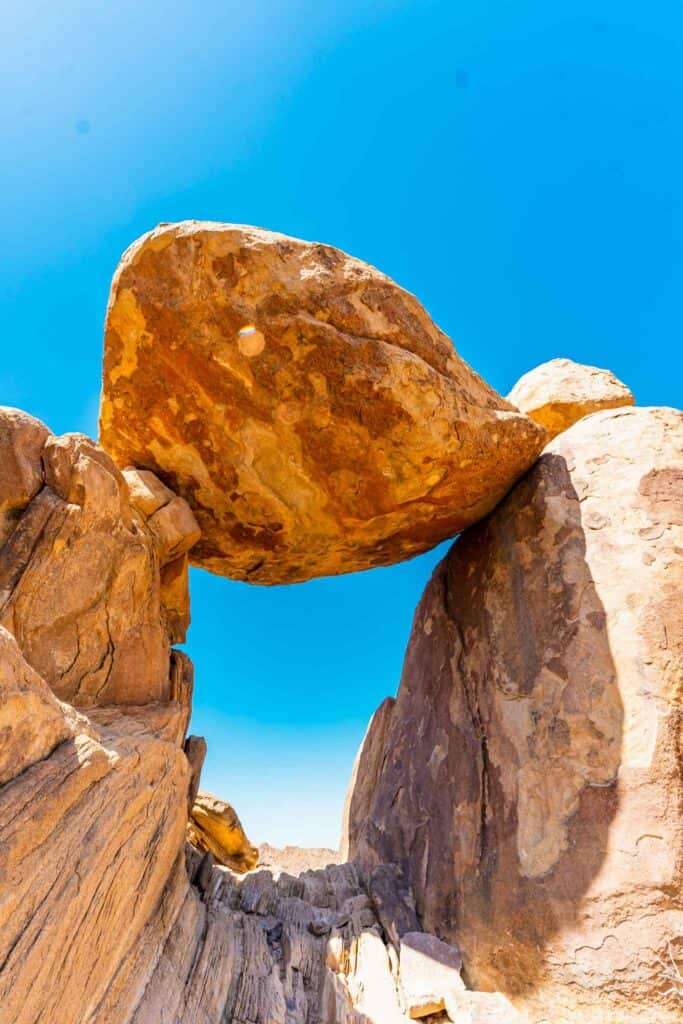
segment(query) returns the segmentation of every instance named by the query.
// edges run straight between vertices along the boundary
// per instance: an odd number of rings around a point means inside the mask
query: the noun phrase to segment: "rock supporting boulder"
[[[183,639],[189,618],[187,587],[187,552],[199,535],[196,522],[187,504],[173,495],[151,516],[138,504],[126,478],[100,448],[82,434],[54,437],[41,423],[15,410],[0,408],[3,505],[9,512],[4,522],[4,544],[0,545],[0,623],[14,635],[24,657],[61,699],[80,706],[110,703],[140,704],[170,698],[170,644]],[[173,585],[169,585],[168,569],[178,565]],[[154,486],[169,493],[158,480]]]
[[[193,562],[214,572],[255,583],[285,583],[388,564],[416,555],[475,521],[492,508],[533,461],[544,442],[544,431],[495,393],[459,357],[416,300],[381,273],[335,249],[252,228],[196,222],[159,227],[134,244],[124,256],[113,283],[107,317],[100,426],[102,443],[122,468],[130,464],[153,470],[193,508],[203,532],[191,555]]]
[[[249,842],[237,814],[231,805],[209,793],[199,791],[195,797],[192,807],[188,824],[188,839],[193,846],[202,853],[211,853],[217,863],[226,866],[239,873],[244,873],[257,866],[259,858],[258,850]]]
[[[681,1002],[666,979],[664,963],[683,959],[683,776],[681,772],[683,626],[680,597],[683,543],[683,413],[665,409],[620,409],[585,418],[550,444],[529,474],[488,519],[464,533],[435,572],[417,611],[398,697],[389,718],[376,717],[356,772],[360,821],[351,817],[346,841],[352,856],[364,864],[397,862],[413,882],[422,926],[461,947],[466,980],[476,989],[500,988],[535,1020],[550,1019],[555,1024],[636,1024],[670,1024],[680,1020]]]
[[[508,401],[546,429],[549,440],[570,427],[582,417],[605,409],[632,406],[634,401],[631,391],[608,370],[576,363],[567,359],[556,358],[538,366],[521,377],[507,397]]]

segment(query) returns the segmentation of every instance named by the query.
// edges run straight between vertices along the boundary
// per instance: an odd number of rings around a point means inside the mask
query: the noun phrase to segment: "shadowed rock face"
[[[246,227],[192,222],[158,228],[128,249],[114,279],[107,316],[100,425],[102,443],[122,468],[129,464],[153,470],[193,508],[203,533],[191,560],[213,572],[256,583],[286,583],[393,563],[425,550],[486,514],[536,458],[545,432],[497,395],[457,356],[448,338],[436,327],[416,300],[379,272],[333,248]]]
[[[376,718],[364,744],[349,805],[363,815],[349,823],[347,838],[351,856],[366,864],[395,860],[411,878],[423,927],[461,947],[466,978],[476,988],[501,988],[536,1021],[618,1024],[642,1020],[645,1008],[649,1024],[671,1024],[680,1018],[680,998],[671,994],[658,956],[683,955],[682,696],[683,627],[680,602],[683,511],[683,413],[665,409],[621,410],[588,416],[549,445],[534,468],[488,519],[464,533],[435,572],[417,611],[398,697],[391,711]],[[371,798],[363,780],[375,780]]]
[[[508,401],[546,429],[549,441],[585,416],[605,409],[632,406],[635,402],[629,389],[608,370],[576,363],[567,359],[557,358],[540,365],[522,376],[507,397]]]

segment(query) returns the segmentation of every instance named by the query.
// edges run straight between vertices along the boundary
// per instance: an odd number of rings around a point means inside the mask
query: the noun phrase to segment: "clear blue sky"
[[[609,367],[633,387],[638,403],[682,405],[683,265],[683,8],[680,1],[602,0],[363,0],[232,0],[9,3],[3,0],[0,72],[0,309],[2,337],[0,403],[19,406],[43,418],[55,431],[96,431],[103,317],[111,273],[127,243],[160,221],[203,218],[253,224],[334,244],[374,264],[417,294],[469,362],[503,393],[531,366],[558,355]],[[336,845],[347,775],[368,717],[380,700],[396,688],[414,606],[436,559],[434,552],[403,566],[288,588],[255,588],[193,572],[193,623],[188,648],[197,668],[193,730],[208,737],[205,786],[233,801],[254,841]]]

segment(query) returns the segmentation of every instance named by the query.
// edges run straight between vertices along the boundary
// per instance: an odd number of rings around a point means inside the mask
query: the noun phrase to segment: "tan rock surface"
[[[4,505],[12,514],[11,527],[0,540],[0,623],[14,635],[24,658],[61,699],[82,706],[107,703],[142,704],[152,700],[169,700],[170,644],[184,639],[189,617],[186,553],[199,534],[196,522],[187,505],[156,481],[167,497],[149,517],[132,505],[127,481],[108,455],[84,435],[68,434],[58,439],[25,414],[0,409],[0,474]]]
[[[98,1009],[123,960],[135,949],[144,927],[162,895],[184,837],[189,768],[180,748],[156,730],[162,725],[174,732],[173,720],[180,712],[175,705],[167,705],[165,723],[156,715],[153,729],[147,727],[144,708],[134,715],[112,709],[91,711],[89,720],[77,715],[71,724],[66,711],[61,725],[55,721],[59,704],[31,669],[26,669],[24,708],[15,706],[15,728],[31,745],[30,755],[16,760],[13,778],[4,770],[0,796],[0,1024],[35,1024],[36,1020],[67,1024],[123,1022],[126,1016],[107,1018]],[[16,661],[16,653],[0,645],[0,679]]]
[[[553,441],[528,475],[488,519],[465,532],[436,571],[417,611],[400,689],[385,740],[385,759],[367,816],[353,825],[351,855],[366,863],[397,861],[411,878],[423,927],[462,949],[465,979],[474,989],[500,989],[535,1022],[550,1020],[555,1024],[670,1024],[681,1019],[681,999],[669,992],[662,962],[683,962],[683,776],[681,772],[683,628],[681,606],[683,531],[683,413],[665,409],[619,409],[585,418]],[[366,738],[371,777],[377,773],[376,743]]]
[[[195,222],[158,227],[128,249],[114,278],[107,317],[100,426],[102,443],[122,468],[132,464],[155,472],[193,507],[203,533],[191,561],[222,575],[258,583],[284,583],[387,564],[407,558],[452,535],[490,510],[538,455],[545,433],[496,394],[457,356],[448,338],[434,325],[417,301],[381,273],[335,249],[248,227]]]
[[[206,744],[198,736],[186,739],[193,685],[193,666],[184,652],[169,649],[168,617],[162,602],[162,570],[184,558],[197,530],[186,508],[148,473],[120,473],[107,455],[81,434],[54,438],[34,421],[11,413],[10,452],[0,476],[13,519],[0,550],[2,617],[0,628],[0,1024],[408,1024],[398,995],[397,958],[384,930],[415,919],[412,903],[401,914],[402,889],[378,884],[394,867],[376,868],[367,887],[353,865],[336,863],[334,851],[271,850],[285,862],[269,871],[249,872],[241,878],[185,844],[189,800],[197,786]],[[229,805],[202,794],[194,802],[193,826],[212,849],[243,870],[257,857]],[[287,868],[300,870],[325,855],[329,866],[295,876]],[[79,710],[57,698],[56,693],[79,701]],[[151,521],[168,509],[163,525]]]
[[[49,435],[49,429],[38,420],[17,409],[0,406],[0,451],[2,455],[0,462],[0,547],[12,532],[22,511],[43,484],[42,449]]]
[[[568,359],[556,358],[538,366],[522,376],[507,397],[508,401],[546,429],[550,440],[585,416],[604,409],[632,406],[635,402],[631,391],[610,371],[574,362]]]
[[[187,867],[183,849],[190,767],[182,751],[184,710],[178,703],[92,708],[79,715],[60,703],[22,659],[10,635],[0,630],[0,680],[12,679],[23,696],[24,706],[15,703],[13,729],[27,741],[27,755],[16,760],[14,776],[0,758],[3,774],[0,789],[0,1024],[222,1024],[408,1024],[398,995],[397,964],[357,872],[351,864],[334,864],[295,876],[283,870],[251,872],[241,877],[187,847]]]
[[[237,814],[231,805],[210,793],[200,790],[195,797],[188,823],[188,838],[191,844],[202,853],[210,852],[219,864],[226,866],[239,873],[243,873],[252,869],[258,864],[258,850],[249,842]]]
[[[462,961],[458,950],[434,936],[421,932],[409,932],[402,937],[400,947],[399,985],[402,1003],[410,1019],[419,1019],[451,1009],[455,1019],[459,999],[465,988],[460,975]]]

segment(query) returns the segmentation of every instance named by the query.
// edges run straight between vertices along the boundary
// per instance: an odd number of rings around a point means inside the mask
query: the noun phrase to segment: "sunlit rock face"
[[[501,989],[534,1020],[552,1020],[554,1024],[672,1023],[680,1020],[682,1002],[667,979],[683,957],[683,775],[681,771],[683,632],[681,602],[683,535],[683,413],[667,409],[621,409],[589,415],[549,444],[536,465],[492,515],[463,534],[436,570],[417,611],[397,700],[375,717],[362,749],[349,796],[345,847],[364,864],[396,861],[411,879],[423,928],[460,945],[466,980],[476,989]]]
[[[285,583],[392,563],[416,555],[475,521],[491,509],[538,455],[546,433],[488,387],[463,361],[413,296],[371,267],[335,249],[252,228],[199,222],[161,226],[128,249],[114,278],[107,315],[100,428],[102,444],[119,465],[151,469],[192,506],[203,535],[191,554],[193,562],[214,572],[255,583]]]
[[[259,852],[250,842],[245,833],[236,811],[229,803],[207,792],[200,791],[194,796],[188,823],[188,841],[201,853],[211,853],[217,863],[229,867],[238,873],[244,873],[256,867],[259,859]]]
[[[184,639],[189,616],[187,589],[187,552],[200,533],[188,505],[154,480],[158,503],[152,515],[109,456],[85,435],[72,434],[56,437],[40,422],[16,410],[0,408],[0,550],[0,623],[15,636],[23,656],[61,699],[80,706],[113,703],[140,704],[169,698],[172,686],[171,644]]]
[[[567,359],[557,358],[540,365],[522,376],[507,397],[508,401],[546,429],[550,440],[585,416],[605,409],[631,406],[635,403],[631,391],[608,370],[576,363]]]

